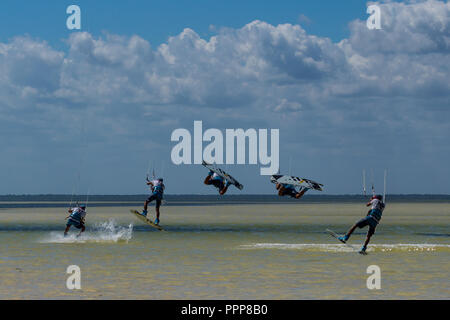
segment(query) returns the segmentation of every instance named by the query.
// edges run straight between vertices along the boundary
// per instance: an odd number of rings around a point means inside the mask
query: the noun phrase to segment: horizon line
[[[27,194],[0,194],[0,197],[13,196],[74,196],[90,196],[88,197],[103,196],[147,196],[149,193],[136,193],[130,194],[126,193],[120,194],[69,194],[47,193],[31,193]],[[403,193],[388,194],[387,192],[386,196],[450,196],[450,194],[436,193]],[[308,196],[359,196],[368,197],[372,194],[362,195],[364,194],[345,193],[340,194],[306,194],[305,197]],[[229,196],[279,196],[275,193],[262,193],[258,194],[228,194],[220,197]],[[217,194],[166,194],[163,196],[220,196]]]

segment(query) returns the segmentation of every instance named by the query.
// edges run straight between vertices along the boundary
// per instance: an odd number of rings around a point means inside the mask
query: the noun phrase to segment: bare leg
[[[212,179],[210,175],[209,175],[205,178],[204,183],[206,185],[211,185],[212,183],[211,181]]]
[[[70,225],[67,225],[64,232],[64,236],[67,236],[67,234],[70,228]]]
[[[156,219],[159,220],[160,214],[160,208],[158,207],[155,208],[156,214]]]
[[[225,187],[221,190],[220,190],[219,194],[222,195],[224,195],[226,192],[228,188],[228,186],[223,186]]]
[[[280,187],[277,186],[278,191],[278,195],[280,196],[284,196],[285,194],[285,189],[284,187],[280,185]]]
[[[364,247],[367,247],[368,243],[369,243],[371,238],[374,233],[369,229],[369,231],[367,233],[366,238],[364,243]]]
[[[309,189],[305,188],[304,189],[300,191],[300,192],[295,195],[296,200],[297,199],[300,199],[307,191]]]
[[[354,224],[349,230],[346,234],[347,238],[349,238],[353,232],[354,232],[357,227],[357,224]]]
[[[144,211],[147,211],[149,201],[147,199],[144,204]]]
[[[81,234],[81,233],[85,231],[85,227],[83,224],[82,227],[78,235],[77,236],[78,238]]]

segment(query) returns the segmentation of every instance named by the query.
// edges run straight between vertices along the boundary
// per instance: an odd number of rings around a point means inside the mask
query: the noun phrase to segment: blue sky
[[[287,173],[290,163],[293,174],[323,183],[327,194],[361,193],[361,171],[373,169],[376,186],[381,187],[384,169],[388,168],[388,193],[432,193],[449,194],[450,152],[448,141],[450,130],[450,39],[449,5],[447,1],[428,0],[409,2],[380,2],[382,30],[367,30],[366,2],[362,1],[66,1],[2,1],[0,7],[0,194],[71,193],[75,187],[77,193],[106,194],[132,194],[146,191],[143,181],[150,160],[158,173],[166,178],[167,192],[174,194],[190,193],[205,194],[217,192],[201,184],[207,171],[201,166],[175,166],[170,162],[171,134],[178,127],[192,131],[194,120],[202,120],[204,128],[280,129],[280,151],[281,173]],[[243,192],[253,194],[275,192],[267,176],[260,176],[257,165],[230,165],[224,167],[245,186]],[[82,11],[82,31],[77,32],[66,30],[66,10],[68,4],[78,4]]]
[[[337,1],[330,0],[314,1],[259,1],[255,0],[239,1],[235,0],[219,1],[204,0],[190,1],[183,0],[155,1],[134,0],[128,1],[47,1],[4,0],[1,4],[0,19],[0,39],[4,41],[16,35],[26,34],[46,40],[56,45],[62,39],[66,38],[69,31],[65,27],[66,16],[65,11],[69,5],[74,4],[81,6],[83,17],[83,30],[97,35],[104,31],[115,34],[130,35],[136,34],[145,38],[153,45],[158,45],[166,41],[169,36],[177,35],[186,27],[192,28],[203,37],[208,37],[215,33],[211,26],[218,28],[224,27],[239,28],[253,20],[262,20],[272,24],[288,23],[295,24],[301,23],[308,32],[319,36],[328,37],[337,42],[348,35],[348,22],[354,19],[363,19],[368,16],[365,11],[366,6],[364,1],[357,0]],[[299,18],[303,14],[307,19]]]

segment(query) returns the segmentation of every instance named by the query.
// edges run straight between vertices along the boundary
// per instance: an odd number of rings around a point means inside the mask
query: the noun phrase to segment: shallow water
[[[324,231],[329,228],[338,233],[346,231],[354,221],[365,215],[365,206],[356,204],[298,204],[233,205],[192,207],[162,207],[161,223],[167,231],[161,232],[143,224],[129,213],[130,207],[103,207],[89,208],[86,233],[77,239],[75,229],[67,239],[62,236],[66,213],[57,208],[0,209],[0,298],[5,299],[79,299],[303,299],[449,299],[450,217],[450,205],[441,203],[411,204],[396,203],[387,207],[380,225],[369,247],[367,256],[361,256],[350,247],[339,243]],[[66,289],[66,267],[77,264],[81,269],[81,290]],[[369,290],[366,285],[367,276],[366,270],[369,265],[378,265],[381,270],[381,290]],[[356,250],[364,240],[366,230],[357,230],[349,242]]]

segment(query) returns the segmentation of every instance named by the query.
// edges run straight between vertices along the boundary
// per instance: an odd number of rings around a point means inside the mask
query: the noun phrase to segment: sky
[[[366,19],[366,2],[358,0],[348,0],[342,3],[331,0],[311,1],[286,0],[282,1],[232,0],[221,1],[201,0],[192,1],[182,0],[150,1],[146,0],[112,1],[99,0],[95,1],[82,1],[42,0],[38,2],[26,0],[2,0],[0,18],[1,23],[0,38],[4,41],[16,36],[25,34],[45,40],[62,49],[61,40],[66,38],[70,32],[64,27],[67,16],[65,12],[67,7],[72,4],[79,5],[83,13],[82,22],[82,30],[97,36],[103,32],[128,36],[137,35],[144,38],[154,46],[164,43],[171,36],[175,36],[187,28],[193,29],[203,38],[207,38],[217,33],[220,28],[239,28],[255,20],[261,20],[275,25],[282,23],[301,24],[309,32],[318,36],[329,37],[337,42],[349,34],[347,23],[355,18]]]
[[[0,10],[0,194],[45,194],[49,193],[132,194],[146,192],[144,180],[149,167],[165,178],[166,192],[172,194],[211,194],[217,191],[202,184],[207,170],[200,165],[173,165],[170,153],[175,144],[170,138],[175,129],[184,128],[193,133],[194,120],[202,120],[204,129],[280,129],[280,171],[324,183],[324,194],[357,194],[362,192],[362,171],[366,169],[368,185],[373,179],[377,191],[382,189],[384,169],[388,170],[387,193],[449,194],[450,126],[450,5],[444,1],[255,1],[1,1]],[[244,185],[243,192],[231,187],[230,194],[267,194],[276,192],[268,176],[260,176],[260,165],[223,165],[225,169]],[[81,30],[67,30],[66,7],[75,3],[81,7]],[[368,4],[378,4],[381,10],[381,30],[369,30],[366,25]]]

